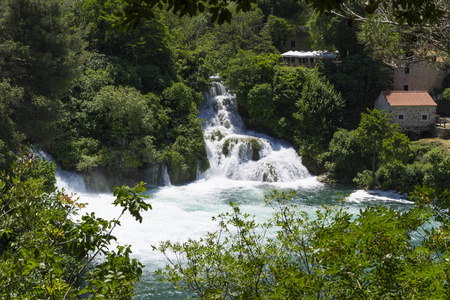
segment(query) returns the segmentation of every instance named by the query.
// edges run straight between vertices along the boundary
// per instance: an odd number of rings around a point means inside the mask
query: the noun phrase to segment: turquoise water
[[[292,190],[297,192],[292,201],[298,204],[300,209],[312,214],[324,203],[328,205],[339,204],[341,198],[348,195],[346,203],[352,213],[357,214],[361,208],[371,205],[381,204],[398,209],[411,208],[412,202],[401,198],[399,194],[373,191],[369,192],[358,190],[351,186],[322,184],[316,181],[316,177],[309,177],[291,183],[277,184],[266,184],[254,182],[229,180],[224,178],[217,178],[210,180],[201,180],[184,186],[169,186],[147,191],[152,197],[148,200],[152,205],[152,210],[145,213],[142,224],[135,221],[129,216],[124,216],[121,227],[116,229],[115,234],[120,244],[131,244],[133,252],[133,256],[146,265],[141,280],[136,287],[136,299],[176,299],[185,298],[188,294],[177,291],[169,284],[159,282],[154,274],[155,270],[165,267],[166,261],[162,254],[151,250],[151,245],[157,245],[162,241],[168,240],[183,242],[190,238],[198,239],[207,233],[216,230],[217,224],[210,219],[220,213],[230,210],[229,202],[239,203],[243,211],[255,216],[257,222],[263,222],[272,216],[272,209],[264,205],[264,195],[275,189],[286,192]],[[89,203],[88,210],[95,211],[98,216],[109,218],[117,217],[120,211],[108,204],[112,202],[112,195],[102,194],[80,194],[82,200]]]

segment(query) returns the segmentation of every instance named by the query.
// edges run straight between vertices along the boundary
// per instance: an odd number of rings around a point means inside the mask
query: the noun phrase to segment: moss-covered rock
[[[250,137],[248,138],[229,138],[225,140],[222,146],[222,153],[226,156],[228,156],[230,152],[235,145],[240,144],[239,155],[242,157],[246,155],[244,145],[249,145],[251,150],[251,160],[256,161],[260,159],[260,153],[261,147],[262,147],[259,139],[257,138]]]

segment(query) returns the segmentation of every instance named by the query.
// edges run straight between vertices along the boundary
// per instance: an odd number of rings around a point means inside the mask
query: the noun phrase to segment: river
[[[293,199],[303,211],[313,214],[323,204],[338,204],[340,198],[347,197],[346,204],[351,212],[356,214],[367,205],[382,204],[399,209],[411,207],[412,202],[401,198],[397,193],[358,190],[351,186],[318,183],[315,176],[311,176],[301,162],[301,158],[290,145],[262,134],[246,131],[241,118],[237,113],[236,104],[232,95],[228,94],[220,83],[216,83],[200,109],[200,117],[205,119],[204,131],[211,168],[203,174],[199,174],[195,182],[180,186],[168,185],[147,190],[152,209],[143,213],[143,223],[138,223],[129,215],[123,216],[120,227],[113,232],[120,244],[128,244],[132,246],[132,256],[140,260],[145,266],[140,282],[136,286],[136,299],[179,299],[188,295],[177,291],[169,284],[159,282],[153,272],[159,268],[163,268],[166,263],[164,256],[158,252],[152,250],[151,246],[167,240],[184,242],[190,239],[198,239],[208,232],[216,229],[217,224],[212,221],[212,217],[220,213],[230,210],[229,202],[238,202],[243,211],[255,216],[257,222],[265,222],[272,214],[272,210],[264,204],[264,196],[275,189],[286,191],[294,190],[297,192]],[[109,219],[116,218],[120,213],[120,209],[112,207],[113,195],[105,193],[91,193],[87,191],[80,176],[69,172],[57,170],[58,187],[63,187],[69,192],[77,192],[81,202],[88,203],[87,212],[95,212],[97,216]]]

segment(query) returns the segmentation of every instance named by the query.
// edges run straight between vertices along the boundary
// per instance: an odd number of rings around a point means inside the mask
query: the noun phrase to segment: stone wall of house
[[[390,107],[387,101],[385,96],[381,93],[377,98],[375,101],[375,109],[380,110],[378,111],[383,111],[383,109],[386,113],[390,113]]]
[[[405,67],[394,69],[393,82],[393,90],[405,90],[405,86],[407,86],[407,90],[419,90],[431,92],[436,88],[442,88],[442,81],[444,77],[443,73],[431,67],[425,62],[420,62],[412,65],[408,67]]]
[[[402,131],[410,131],[418,133],[425,131],[430,130],[431,127],[435,125],[436,115],[436,106],[392,106],[391,110],[393,121],[399,124]]]

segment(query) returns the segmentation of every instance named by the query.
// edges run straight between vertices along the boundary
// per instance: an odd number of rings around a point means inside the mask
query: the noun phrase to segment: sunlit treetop
[[[126,28],[134,28],[142,17],[148,19],[153,17],[153,9],[158,8],[173,12],[181,17],[186,15],[193,16],[199,13],[208,12],[211,14],[211,22],[221,24],[231,21],[233,12],[245,11],[250,11],[252,4],[257,4],[257,0],[206,0],[202,1],[196,0],[123,0],[125,4],[123,12],[121,27]],[[339,11],[347,5],[358,2],[364,5],[365,9],[368,14],[372,14],[378,10],[391,10],[397,21],[401,23],[406,22],[411,24],[431,21],[434,22],[444,13],[440,7],[440,2],[448,0],[341,0],[294,0],[297,1],[302,1],[309,5],[313,9],[322,13],[329,11]]]

